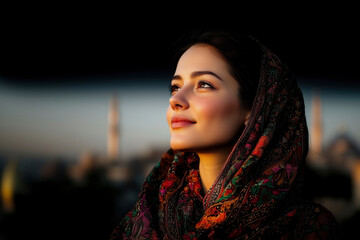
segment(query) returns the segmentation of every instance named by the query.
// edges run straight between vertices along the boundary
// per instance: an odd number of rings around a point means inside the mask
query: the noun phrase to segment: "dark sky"
[[[215,5],[213,11],[180,11],[175,13],[170,10],[158,11],[134,9],[128,12],[126,8],[110,9],[98,9],[94,5],[90,12],[79,8],[75,10],[53,8],[40,10],[12,9],[12,14],[8,14],[2,21],[0,50],[1,54],[0,76],[13,84],[49,84],[69,77],[106,75],[125,73],[172,71],[170,47],[178,38],[191,29],[212,27],[225,28],[254,35],[277,54],[298,75],[326,77],[346,78],[358,80],[359,58],[359,42],[357,16],[353,14],[353,6],[334,6],[329,10],[322,7],[313,9],[306,6],[301,8],[296,6],[273,11],[252,11],[249,15],[246,9],[228,12],[218,10]]]

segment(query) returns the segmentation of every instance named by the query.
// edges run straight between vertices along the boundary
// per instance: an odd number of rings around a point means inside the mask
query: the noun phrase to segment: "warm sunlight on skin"
[[[172,96],[169,100],[170,104],[167,111],[167,121],[170,129],[171,137],[170,144],[172,149],[176,150],[196,152],[200,158],[200,175],[206,192],[220,172],[225,161],[237,139],[243,126],[245,121],[249,118],[250,111],[242,107],[239,95],[239,84],[228,71],[229,67],[219,53],[212,46],[201,44],[197,44],[188,49],[181,57],[178,63],[171,85]]]

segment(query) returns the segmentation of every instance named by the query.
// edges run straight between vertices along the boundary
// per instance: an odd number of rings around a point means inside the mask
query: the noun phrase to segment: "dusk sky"
[[[169,145],[169,132],[165,117],[169,96],[167,80],[165,75],[153,76],[144,74],[137,78],[129,76],[108,76],[101,79],[84,81],[76,86],[64,85],[55,87],[39,88],[29,88],[13,85],[9,85],[0,80],[0,153],[16,153],[29,154],[35,156],[78,158],[84,151],[88,151],[106,155],[107,141],[109,101],[113,94],[117,94],[118,98],[120,121],[120,153],[122,157],[127,158],[158,148],[165,150]],[[324,145],[334,139],[342,130],[353,138],[358,146],[360,145],[360,109],[360,98],[358,85],[342,84],[334,85],[334,80],[321,79],[329,84],[311,84],[314,79],[297,77],[304,95],[309,130],[311,130],[311,99],[316,91],[322,99],[324,132]]]

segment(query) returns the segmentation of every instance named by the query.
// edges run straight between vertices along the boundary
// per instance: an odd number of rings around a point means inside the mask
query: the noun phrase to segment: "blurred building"
[[[11,213],[15,211],[16,199],[19,195],[25,194],[28,190],[23,178],[19,170],[18,161],[12,158],[7,161],[7,162],[2,174],[1,179],[1,200],[2,206],[1,211],[5,213]]]
[[[108,115],[107,148],[106,154],[97,153],[90,150],[79,153],[78,159],[55,158],[45,159],[40,157],[15,159],[0,156],[1,185],[0,200],[0,239],[12,240],[25,238],[46,239],[55,232],[59,234],[51,239],[107,239],[111,231],[120,220],[134,205],[146,176],[160,159],[163,150],[154,149],[146,153],[142,153],[129,159],[124,159],[121,153],[120,142],[119,106],[116,93],[110,98]],[[24,226],[22,231],[18,231],[18,225]]]
[[[339,221],[341,222],[349,218],[360,210],[360,151],[357,144],[346,130],[342,129],[337,136],[324,147],[323,140],[323,130],[322,107],[320,95],[317,91],[313,96],[311,110],[312,115],[311,122],[310,140],[309,153],[307,157],[307,165],[310,170],[309,178],[307,188],[311,188],[311,198],[316,201],[319,202],[332,211]]]

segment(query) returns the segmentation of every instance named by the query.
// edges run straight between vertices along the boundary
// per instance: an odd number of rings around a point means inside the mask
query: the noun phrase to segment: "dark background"
[[[170,50],[173,43],[189,30],[201,28],[224,28],[253,35],[280,56],[297,75],[316,77],[343,78],[353,81],[358,81],[359,52],[358,17],[355,12],[357,8],[347,3],[320,5],[293,2],[293,5],[255,3],[254,6],[233,5],[189,4],[176,4],[172,7],[161,5],[146,5],[139,3],[134,6],[110,6],[105,4],[57,6],[21,6],[2,8],[0,56],[0,77],[12,84],[25,84],[36,85],[57,83],[67,81],[65,77],[107,75],[112,74],[163,71],[168,72],[173,70],[170,60],[172,56]],[[84,81],[74,78],[70,81]]]
[[[151,3],[147,6],[138,1],[133,6],[111,5],[95,3],[61,5],[54,3],[50,5],[29,3],[25,5],[19,3],[15,6],[0,6],[0,82],[17,87],[26,87],[38,89],[44,86],[56,86],[67,84],[87,83],[95,79],[105,84],[113,80],[107,76],[119,74],[144,75],[151,76],[163,72],[171,74],[174,69],[171,61],[172,55],[172,44],[190,30],[202,28],[222,28],[253,35],[272,50],[298,75],[307,77],[312,84],[330,84],[335,82],[359,87],[359,30],[357,7],[344,2],[316,6],[312,3],[292,1],[291,5],[262,3],[254,1],[255,6],[247,7],[236,1],[220,5],[207,2],[196,6],[192,3],[176,2],[171,6],[157,5]],[[19,199],[18,214],[12,215],[0,216],[0,232],[12,239],[17,239],[34,236],[39,239],[107,239],[114,225],[127,209],[118,210],[129,191],[136,196],[139,185],[126,184],[118,199],[118,192],[99,180],[100,172],[90,173],[88,184],[80,187],[75,187],[60,173],[52,179],[34,184],[33,194]],[[351,191],[343,186],[351,186],[332,176],[332,181],[317,179],[308,183],[316,186],[315,191],[337,193]],[[359,213],[348,223],[344,224],[348,236],[354,236],[358,225]]]

